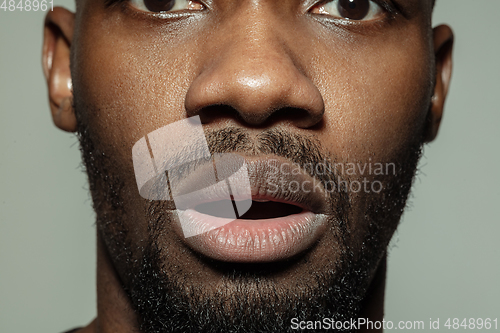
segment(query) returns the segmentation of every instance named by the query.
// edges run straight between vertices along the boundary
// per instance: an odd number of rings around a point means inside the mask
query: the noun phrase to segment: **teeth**
[[[258,202],[262,202],[260,203],[265,202],[270,202],[270,200],[266,200],[252,199],[253,201]]]

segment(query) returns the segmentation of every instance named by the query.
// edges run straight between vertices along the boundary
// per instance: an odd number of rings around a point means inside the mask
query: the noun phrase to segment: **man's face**
[[[98,230],[122,284],[147,331],[160,331],[165,323],[180,330],[225,331],[280,331],[287,327],[292,316],[307,319],[327,317],[345,319],[359,315],[367,288],[371,283],[404,208],[423,140],[428,136],[435,79],[434,49],[431,26],[432,2],[423,0],[385,1],[248,0],[170,1],[151,0],[111,1],[86,0],[78,2],[75,29],[71,47],[71,67],[75,112],[97,218]],[[144,199],[138,193],[132,160],[132,147],[138,140],[158,128],[199,114],[211,153],[235,152],[246,159],[255,202],[245,222],[232,229],[230,224],[211,234],[185,239],[179,231],[175,213],[163,202]],[[283,167],[277,177],[285,183],[279,195],[270,192],[269,162]],[[291,185],[313,179],[321,183],[318,196]],[[305,167],[309,165],[338,165],[327,174]],[[297,165],[302,168],[301,175],[285,176],[283,170]],[[331,189],[341,181],[347,181],[347,191]]]

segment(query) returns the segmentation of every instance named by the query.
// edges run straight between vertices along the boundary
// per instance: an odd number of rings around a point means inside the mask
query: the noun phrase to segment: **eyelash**
[[[379,20],[371,21],[361,21],[351,20],[325,15],[317,15],[311,14],[319,23],[330,29],[338,29],[348,32],[368,36],[376,34],[383,31],[387,26],[389,24],[395,23],[397,18],[402,13],[395,2],[391,0],[372,0],[375,4],[379,5],[384,13],[384,17]],[[331,0],[323,0],[311,6],[309,10],[315,6],[321,5],[330,1]]]
[[[387,17],[382,21],[392,21],[400,12],[398,6],[393,1],[389,0],[370,0],[379,6],[387,13]],[[105,0],[104,4],[106,9],[107,8],[119,5],[126,5],[130,0]],[[344,19],[330,18],[326,18],[327,20],[342,21],[341,25],[366,25],[366,22],[361,22],[349,21]],[[308,13],[314,6],[322,5],[332,1],[330,0],[324,0],[316,3],[308,9]],[[373,26],[384,22],[374,22]],[[160,13],[147,13],[156,16]],[[175,12],[171,13],[164,13],[159,15],[171,14],[175,14]],[[209,7],[204,4],[205,8],[210,8]]]
[[[382,8],[389,16],[389,18],[393,18],[399,13],[396,5],[394,4],[390,4],[388,1],[384,0],[369,0],[371,1]],[[308,11],[317,6],[321,6],[326,4],[330,2],[332,2],[332,0],[323,0],[316,3],[308,9]],[[354,21],[350,21],[348,22],[354,23]],[[360,23],[359,21],[355,24]]]

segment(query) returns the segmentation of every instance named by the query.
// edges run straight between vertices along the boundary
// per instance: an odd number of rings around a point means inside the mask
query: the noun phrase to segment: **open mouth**
[[[206,170],[200,167],[184,178],[181,184],[189,200],[180,201],[176,196],[176,203],[178,220],[175,229],[182,241],[193,250],[207,257],[220,261],[242,263],[259,263],[285,260],[315,246],[327,227],[328,215],[328,206],[325,193],[322,188],[313,187],[314,179],[304,172],[293,173],[288,161],[272,156],[268,158],[262,157],[244,157],[248,173],[245,177],[223,177],[218,173],[220,179],[230,179],[225,182],[220,181],[216,186],[206,187],[203,181]],[[293,192],[291,184],[301,184],[299,190]],[[244,192],[246,178],[250,186],[250,192]]]
[[[252,200],[251,208],[241,216],[237,216],[239,219],[250,220],[270,219],[284,217],[300,213],[304,210],[296,205],[286,203],[264,200]],[[208,215],[220,218],[231,218],[232,216],[225,214],[228,211],[222,207],[227,207],[227,199],[218,201],[200,204],[193,209],[202,214]],[[236,203],[232,200],[232,204],[235,208]]]

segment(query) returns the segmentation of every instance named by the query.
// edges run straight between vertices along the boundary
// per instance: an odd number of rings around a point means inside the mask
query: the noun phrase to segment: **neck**
[[[362,305],[362,310],[360,314],[360,318],[364,318],[368,321],[375,322],[382,322],[384,317],[384,309],[385,289],[387,257],[385,254],[384,256],[379,264],[366,295]],[[383,328],[377,329],[369,329],[365,327],[360,331],[361,333],[368,332],[383,332]]]
[[[97,236],[97,306],[96,333],[126,333],[139,332],[137,317],[125,292],[122,287],[120,281],[105,245],[98,231]]]

